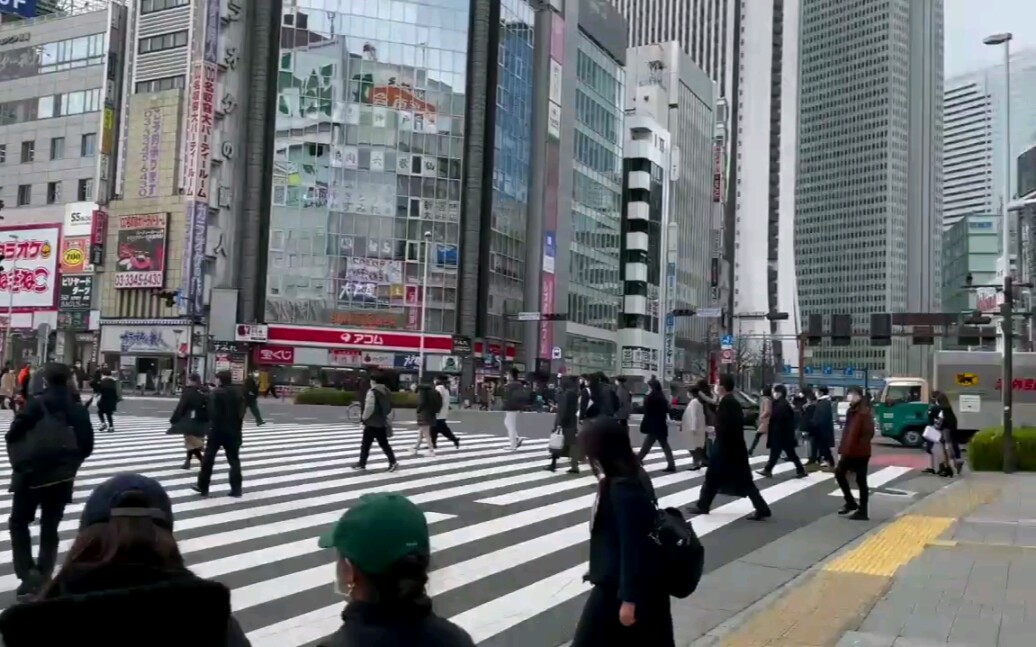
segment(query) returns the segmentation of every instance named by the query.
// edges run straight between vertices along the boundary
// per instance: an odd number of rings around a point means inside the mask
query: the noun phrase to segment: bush
[[[417,407],[418,401],[418,397],[416,393],[408,392],[391,392],[391,401],[393,408],[408,409],[413,409]]]
[[[347,406],[356,400],[356,393],[337,389],[320,387],[321,388],[311,388],[301,391],[296,395],[294,400],[295,404],[341,406]]]
[[[976,471],[1003,471],[1003,438],[1002,427],[994,427],[982,430],[975,434],[968,445],[968,457],[971,468]],[[1018,470],[1036,472],[1036,428],[1023,427],[1014,429],[1013,434]]]

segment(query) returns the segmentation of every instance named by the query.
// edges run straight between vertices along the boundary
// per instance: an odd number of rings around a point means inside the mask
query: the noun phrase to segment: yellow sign
[[[979,379],[977,375],[973,373],[958,373],[956,376],[956,381],[959,386],[969,387],[978,385]]]
[[[75,248],[71,248],[66,250],[62,261],[69,266],[75,266],[83,264],[84,256],[82,250]]]

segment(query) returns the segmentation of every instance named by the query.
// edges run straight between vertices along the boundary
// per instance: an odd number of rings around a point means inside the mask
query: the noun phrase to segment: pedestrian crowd
[[[710,513],[717,494],[748,498],[755,508],[750,520],[762,521],[773,515],[752,474],[749,458],[765,436],[769,457],[759,474],[767,479],[783,454],[804,478],[811,463],[833,470],[845,500],[841,513],[853,519],[867,519],[868,494],[866,476],[875,426],[864,393],[850,387],[848,417],[835,460],[833,411],[826,390],[791,403],[782,384],[764,391],[756,437],[750,447],[745,438],[745,416],[730,375],[721,376],[714,388],[703,380],[693,386],[677,430],[687,436],[693,470],[706,470],[698,501],[685,511],[661,508],[643,461],[656,443],[663,450],[667,473],[677,469],[670,441],[672,405],[658,380],[650,381],[639,429],[645,439],[635,451],[629,430],[633,401],[624,381],[598,374],[560,379],[547,470],[565,460],[572,475],[586,463],[598,480],[588,531],[588,595],[574,630],[572,647],[674,647],[671,599],[691,595],[702,575],[705,551],[693,530],[693,517]],[[0,612],[0,635],[4,647],[60,644],[244,646],[250,643],[232,616],[230,592],[224,585],[195,576],[185,564],[174,536],[175,520],[169,496],[158,482],[141,474],[118,474],[96,487],[83,506],[78,532],[63,562],[58,565],[58,527],[71,500],[77,471],[94,449],[94,430],[76,370],[61,363],[39,368],[40,384],[27,387],[5,439],[12,470],[9,530],[20,603]],[[436,615],[428,591],[432,552],[425,514],[405,496],[386,492],[365,495],[316,541],[333,552],[336,591],[346,598],[340,630],[319,643],[323,647],[367,646],[474,647],[466,631]],[[193,490],[206,497],[218,452],[227,455],[231,498],[244,494],[240,452],[245,411],[263,423],[256,403],[260,390],[252,374],[239,389],[227,373],[219,373],[211,386],[191,374],[170,419],[169,434],[184,436],[185,471],[196,458],[201,466]],[[391,472],[400,468],[390,441],[395,416],[384,376],[373,375],[362,399],[362,444],[355,470],[365,470],[374,442],[386,454]],[[460,447],[448,423],[451,396],[447,378],[418,386],[418,441],[409,453],[436,453],[440,436]],[[514,370],[504,389],[505,428],[512,452],[522,447],[518,421],[534,400],[527,385]],[[98,403],[99,430],[111,432],[120,395],[104,370],[89,382]],[[803,429],[811,439],[807,464],[802,465],[796,450]],[[38,552],[33,556],[29,524],[38,516],[41,524]],[[855,475],[859,498],[849,489],[849,475]],[[945,424],[952,412],[939,411]]]

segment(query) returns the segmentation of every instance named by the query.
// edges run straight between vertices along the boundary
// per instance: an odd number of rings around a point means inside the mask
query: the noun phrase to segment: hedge
[[[323,387],[316,387],[307,389],[299,392],[294,399],[294,404],[340,406],[347,406],[357,401],[359,395],[355,392]],[[393,408],[412,409],[417,407],[417,395],[409,392],[392,392],[390,395]]]
[[[968,445],[968,457],[971,468],[976,471],[1003,471],[1003,440],[1002,427],[992,427],[980,431],[975,434]],[[1036,428],[1024,427],[1013,429],[1013,437],[1018,470],[1036,472]]]

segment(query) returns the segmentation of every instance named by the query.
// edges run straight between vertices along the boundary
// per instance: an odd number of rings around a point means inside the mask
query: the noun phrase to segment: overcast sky
[[[946,78],[1002,61],[1002,49],[982,45],[982,40],[986,35],[1010,30],[1013,34],[1012,49],[1036,47],[1036,0],[944,0],[945,22],[945,74]]]

